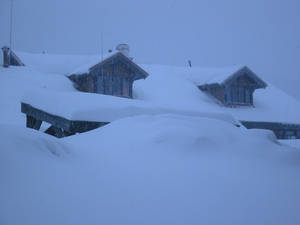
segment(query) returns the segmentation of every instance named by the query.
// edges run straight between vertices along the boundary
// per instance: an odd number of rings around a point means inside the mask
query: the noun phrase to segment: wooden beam
[[[70,124],[71,122],[69,120],[59,116],[48,113],[39,109],[35,108],[30,105],[25,103],[21,103],[21,112],[25,113],[28,116],[30,116],[38,120],[47,122],[53,125],[53,126],[62,128],[65,130],[70,132]]]
[[[43,120],[44,121],[49,123],[52,125],[44,132],[59,138],[89,131],[100,127],[108,124],[109,122],[86,121],[71,120],[55,115],[46,112],[31,106],[31,105],[25,103],[21,103],[21,111],[26,114],[26,127],[34,129],[39,130]]]
[[[26,127],[31,128],[37,130],[39,130],[41,126],[42,122],[41,120],[38,120],[31,116],[27,115],[26,118]]]
[[[271,122],[251,121],[240,121],[242,125],[248,129],[262,129],[269,130],[273,131],[277,138],[280,139],[287,139],[290,137],[286,134],[289,132],[294,132],[294,135],[293,135],[296,139],[300,139],[300,136],[297,134],[300,133],[300,124],[282,123],[275,122]]]

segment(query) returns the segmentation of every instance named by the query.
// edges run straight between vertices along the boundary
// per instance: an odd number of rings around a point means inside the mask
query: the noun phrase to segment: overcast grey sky
[[[102,31],[105,49],[112,48],[119,43],[128,43],[131,48],[131,53],[139,63],[149,63],[179,65],[186,65],[189,58],[195,66],[223,66],[239,64],[247,65],[254,70],[257,74],[292,94],[300,99],[300,70],[299,66],[300,50],[300,0],[294,0],[164,0],[153,0],[149,1],[137,0],[111,0],[107,1],[95,0],[14,0],[13,49],[31,52],[41,52],[45,50],[50,53],[100,53],[100,39]],[[0,45],[9,44],[9,0],[0,0],[0,24],[1,28]]]

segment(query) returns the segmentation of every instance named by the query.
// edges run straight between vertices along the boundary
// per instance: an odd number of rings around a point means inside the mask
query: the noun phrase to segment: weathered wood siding
[[[3,66],[6,67],[11,66],[9,65],[16,66],[25,66],[23,62],[20,59],[11,49],[7,47],[3,47],[2,49],[3,53]]]
[[[5,47],[2,48],[3,54],[3,66],[5,67],[9,67],[10,63],[9,54],[9,49]]]
[[[270,122],[250,121],[240,121],[244,127],[245,126],[248,129],[264,129],[273,131],[277,138],[280,139],[300,139],[300,124],[281,123],[275,122]]]
[[[81,133],[89,131],[100,127],[108,124],[110,122],[88,121],[69,120],[63,117],[56,115],[51,114],[25,103],[21,103],[21,112],[26,114],[26,127],[38,130],[40,129],[42,122],[46,122],[52,125],[48,128],[45,133],[61,138],[62,137],[73,135],[77,133]]]
[[[132,98],[132,91],[133,79],[134,73],[130,68],[119,61],[116,62],[100,68],[96,68],[95,70],[91,71],[91,73],[95,78],[95,92],[98,93],[117,96],[123,97],[127,97]]]
[[[222,103],[225,104],[225,90],[224,86],[217,85],[213,84],[215,85],[210,85],[198,86],[199,89],[207,93],[208,93],[217,99]]]
[[[87,92],[94,92],[95,90],[95,84],[93,76],[89,75],[88,75],[83,78],[84,82],[82,82],[82,84],[80,88],[80,91]]]
[[[225,100],[224,87],[221,86],[217,86],[210,89],[210,94],[217,98],[219,100],[223,103],[225,102]]]
[[[256,84],[255,81],[245,74],[245,75],[239,77],[235,80],[228,86],[226,87],[225,94],[226,104],[233,105],[253,105],[253,93],[255,89]]]
[[[112,56],[108,58],[89,68],[89,72],[85,74],[72,74],[68,76],[70,80],[74,82],[74,87],[79,90],[87,92],[118,96],[121,97],[132,98],[133,94],[132,92],[133,86],[133,82],[139,79],[146,78],[149,74],[121,53],[117,53]],[[85,77],[89,75],[90,77]]]
[[[73,86],[78,90],[84,92],[94,93],[95,91],[95,80],[94,76],[93,76],[89,74],[84,74],[82,75],[75,75],[69,76],[69,79],[74,82],[75,85]]]

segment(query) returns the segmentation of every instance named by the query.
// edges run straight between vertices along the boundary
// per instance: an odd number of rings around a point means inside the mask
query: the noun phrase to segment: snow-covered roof
[[[257,88],[263,88],[267,87],[267,84],[260,78],[251,70],[246,66],[241,66],[243,67],[240,67],[235,70],[234,71],[232,67],[231,69],[227,71],[227,69],[220,69],[222,72],[218,74],[219,73],[215,73],[211,75],[211,79],[209,79],[204,83],[207,84],[214,84],[214,83],[226,85],[226,84],[229,85],[235,80],[239,77],[244,75],[247,74],[247,76],[251,77],[256,83],[257,84]],[[198,85],[202,85],[200,82]]]
[[[121,61],[127,65],[135,72],[135,76],[133,76],[133,79],[136,80],[142,78],[146,78],[149,74],[138,65],[132,61],[133,60],[122,53],[121,52],[117,52],[117,53],[110,55],[101,61],[96,64],[91,64],[81,68],[79,72],[77,70],[76,74],[81,74],[94,71],[101,67],[109,64],[112,63],[116,62],[116,60],[120,60]]]
[[[212,118],[225,121],[234,124],[239,124],[233,118],[233,117],[228,114],[220,112],[209,112],[194,110],[178,109],[165,107],[152,103],[140,100],[136,100],[106,95],[77,92],[57,92],[41,90],[36,89],[35,91],[29,91],[25,93],[22,102],[29,104],[34,107],[49,113],[55,115],[71,120],[95,121],[100,122],[111,122],[118,119],[135,116],[142,115],[174,114],[187,116]]]
[[[233,66],[220,68],[203,68],[195,67],[189,68],[193,71],[190,74],[189,79],[192,81],[197,85],[207,84],[218,83],[222,83],[224,82],[231,76],[245,66],[238,65],[237,66]]]
[[[92,109],[93,107],[98,108],[98,103],[96,105],[85,103],[78,104],[78,102],[100,102],[106,102],[113,101],[116,106],[113,110],[117,111],[117,106],[119,104],[123,106],[128,105],[141,108],[144,103],[155,105],[159,108],[204,112],[232,114],[237,120],[246,120],[300,123],[300,105],[299,101],[277,88],[269,84],[267,89],[254,91],[254,107],[229,108],[221,106],[215,103],[215,99],[211,98],[200,91],[195,84],[204,84],[222,80],[243,66],[237,66],[222,68],[214,68],[184,67],[160,65],[139,65],[143,68],[151,75],[145,80],[139,80],[134,83],[133,92],[136,99],[143,100],[136,104],[134,100],[123,99],[119,100],[119,98],[92,94],[78,93],[75,90],[69,94],[74,96],[68,104],[70,98],[60,92],[52,95],[57,97],[51,101],[59,102],[56,104],[67,105],[73,110],[67,111],[77,115],[75,112]],[[42,83],[42,86],[50,87],[55,90],[64,84],[68,90],[72,88],[64,77],[60,79],[52,74],[48,74],[55,71],[59,74],[66,74],[71,72],[85,61],[87,64],[99,56],[58,55],[40,54],[41,58],[31,54],[23,53],[20,57],[27,55],[25,64],[34,66],[34,70],[40,67],[39,76],[33,75],[33,68],[28,67],[3,69],[3,78],[7,84],[13,78],[15,83],[20,82],[19,86],[25,85],[30,86],[29,90],[36,84]],[[29,75],[32,85],[27,82]],[[33,99],[39,96],[32,96]],[[53,109],[50,104],[49,109]],[[58,106],[56,110],[60,110]],[[19,108],[19,104],[16,108]]]
[[[216,111],[229,113],[239,120],[267,121],[274,122],[279,122],[300,123],[300,103],[298,100],[272,85],[268,83],[268,88],[254,91],[254,107],[238,107],[234,108],[226,107],[216,104],[215,99],[208,96],[199,90],[195,84],[208,84],[220,79],[224,78],[226,74],[236,71],[241,66],[233,67],[229,67],[224,69],[202,68],[192,67],[194,68],[159,65],[142,65],[151,74],[147,80],[142,80],[135,82],[134,89],[136,97],[142,99],[155,102],[172,107],[210,111]]]
[[[68,55],[50,54],[44,53],[36,54],[20,52],[17,52],[17,54],[20,58],[26,65],[34,68],[42,72],[51,73],[55,73],[67,75],[76,74],[83,74],[87,73],[96,66],[100,65],[108,60],[112,59],[112,57],[116,57],[120,56],[126,60],[127,62],[135,67],[137,71],[143,75],[142,77],[148,76],[148,73],[141,68],[125,55],[118,51],[114,51],[101,55],[102,54],[96,55]]]
[[[27,67],[28,66],[38,70],[42,72],[51,73],[55,73],[67,75],[67,74],[83,72],[88,70],[92,66],[111,56],[117,52],[108,53],[103,55],[99,54],[91,55],[75,55],[57,54],[39,53],[35,53],[15,52]]]
[[[83,64],[77,68],[73,70],[70,74],[81,74],[88,73],[90,69],[91,68],[96,65],[100,62],[101,62],[109,58],[118,53],[119,52],[112,52],[99,56],[90,59],[90,61],[85,64]]]
[[[240,72],[244,71],[252,75],[256,79],[264,85],[266,85],[264,81],[263,81],[252,71],[246,66],[239,65],[217,68],[195,67],[178,67],[174,66],[156,65],[142,65],[142,67],[146,69],[150,74],[156,73],[169,74],[184,76],[194,83],[197,86],[201,85],[219,83],[217,84],[222,84],[228,81],[235,76]]]
[[[57,73],[66,75],[73,74],[83,74],[88,72],[92,67],[113,56],[120,52],[116,51],[112,51],[111,53],[92,55],[69,55],[55,54],[41,53],[37,54],[20,52],[16,52],[16,53],[25,65],[32,67],[41,71],[42,72],[53,73]],[[140,65],[139,69],[147,71],[150,75],[158,70],[162,72],[176,74],[184,75],[195,84],[199,85],[217,83],[221,84],[227,80],[234,75],[238,71],[242,69],[247,67],[240,65],[231,66],[219,68],[191,67],[162,66],[157,65],[155,68],[147,65]]]

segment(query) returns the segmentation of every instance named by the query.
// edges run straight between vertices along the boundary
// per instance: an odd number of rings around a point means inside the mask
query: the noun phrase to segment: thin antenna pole
[[[104,95],[106,91],[105,88],[106,90],[105,85],[106,85],[104,81],[103,70],[103,64],[101,67],[101,78],[102,80],[101,85],[103,90],[102,91],[102,92]],[[101,62],[103,62],[103,34],[101,31]]]
[[[9,39],[10,43],[9,41],[10,45],[9,43],[10,50],[12,47],[12,32],[13,18],[13,0],[11,0],[10,9],[10,41]]]
[[[103,34],[101,31],[101,61],[103,61]]]

